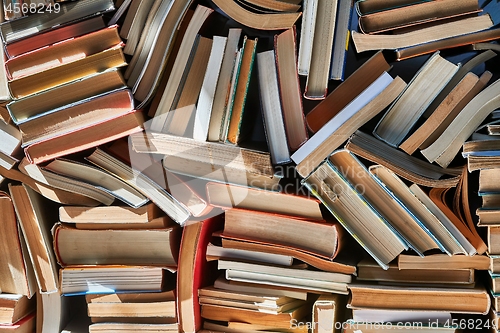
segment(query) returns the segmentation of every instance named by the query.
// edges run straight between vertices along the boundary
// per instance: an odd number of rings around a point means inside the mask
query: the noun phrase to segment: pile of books
[[[85,332],[353,332],[453,332],[465,328],[498,331],[500,291],[500,189],[499,132],[500,84],[499,73],[500,3],[496,0],[357,0],[238,0],[80,0],[72,2],[4,3],[5,21],[0,27],[4,57],[0,57],[0,207],[3,224],[0,234],[0,332],[74,333]]]

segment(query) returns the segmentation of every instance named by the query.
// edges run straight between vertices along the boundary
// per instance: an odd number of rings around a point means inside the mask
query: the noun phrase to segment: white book
[[[298,58],[298,71],[299,75],[308,75],[312,51],[312,49],[316,19],[318,0],[304,0],[303,3],[302,24],[299,47]]]
[[[248,261],[252,261],[275,265],[287,266],[291,266],[293,261],[293,257],[285,255],[275,254],[276,253],[260,252],[247,250],[228,248],[212,245],[214,244],[209,243],[207,247],[207,254],[205,255],[215,257],[237,259]]]
[[[385,72],[367,88],[352,101],[334,117],[331,119],[303,145],[291,156],[292,160],[297,164],[301,162],[325,140],[337,130],[344,123],[365,106],[385,89],[393,80],[392,76]]]
[[[257,65],[258,69],[259,85],[265,129],[272,161],[273,164],[282,164],[290,162],[290,155],[288,147],[283,117],[279,91],[279,87],[274,50],[263,52],[257,54]]]
[[[424,311],[402,310],[395,310],[360,308],[352,309],[353,321],[365,323],[398,322],[419,322],[428,323],[430,322],[435,323],[437,322],[442,324],[449,320],[451,322],[451,313],[442,311]]]
[[[193,138],[199,141],[206,141],[207,139],[211,113],[215,95],[216,87],[217,85],[215,84],[218,80],[227,41],[227,37],[214,36],[212,47],[206,71],[201,89],[195,116]]]

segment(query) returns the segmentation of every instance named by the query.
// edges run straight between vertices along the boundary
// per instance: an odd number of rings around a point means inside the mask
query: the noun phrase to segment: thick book
[[[314,301],[312,309],[312,321],[314,324],[312,328],[312,333],[335,333],[337,330],[334,323],[343,321],[345,310],[346,300],[345,296],[339,295],[320,295],[319,298]]]
[[[170,267],[176,267],[177,263],[181,231],[178,226],[162,229],[140,230],[91,230],[79,229],[67,224],[57,223],[52,229],[54,250],[58,261],[62,267],[74,265],[136,265]]]
[[[362,15],[359,20],[360,30],[364,33],[376,33],[385,32],[410,26],[418,25],[468,14],[474,13],[479,11],[478,0],[470,0],[462,1],[458,4],[452,0],[445,0],[443,1],[434,1],[417,3],[409,6],[400,7],[392,9],[388,9],[374,13]]]
[[[19,100],[12,101],[6,106],[12,120],[15,124],[19,124],[32,118],[42,114],[48,113],[55,109],[66,106],[70,106],[82,100],[88,99],[106,92],[126,87],[126,84],[119,70],[114,68],[109,70],[84,77],[75,81],[72,81],[66,84],[60,85],[48,90]]]
[[[280,99],[278,78],[274,50],[262,52],[257,54],[257,64],[259,83],[260,97],[266,136],[273,164],[284,164],[290,162],[290,154],[287,142],[287,134],[285,130],[284,118],[282,106]]]
[[[97,146],[143,130],[144,116],[141,111],[133,111],[119,117],[98,123],[89,127],[82,128],[70,133],[64,134],[51,139],[35,143],[29,146],[24,149],[26,156],[30,162],[36,164],[69,154],[73,153]]]
[[[104,93],[65,107],[55,109],[43,114],[33,117],[17,125],[22,134],[22,146],[25,147],[43,141],[49,140],[58,136],[74,132],[80,129],[92,126],[105,121],[109,121],[127,114],[134,110],[134,99],[131,91],[127,88],[121,89]]]
[[[223,235],[229,237],[241,237],[254,240],[260,242],[279,245],[293,248],[331,260],[336,256],[341,246],[341,232],[338,224],[329,223],[322,221],[312,221],[263,212],[235,209],[230,209],[225,212],[225,222]]]
[[[41,33],[49,30],[56,26],[63,26],[89,17],[94,16],[114,10],[114,3],[109,0],[89,0],[91,1],[76,2],[61,4],[62,9],[58,12],[52,11],[47,11],[34,14],[20,20],[8,21],[0,26],[0,32],[2,39],[5,44],[9,44],[27,37]]]
[[[330,63],[333,47],[333,43],[337,13],[337,8],[338,0],[326,0],[322,1],[318,1],[317,6],[316,22],[313,40],[308,74],[304,91],[304,97],[311,99],[324,99],[327,94],[330,69]]]
[[[124,66],[126,64],[121,47],[106,50],[69,63],[27,76],[9,82],[9,89],[14,99],[20,99],[55,87],[76,80],[80,79],[86,76],[95,74],[111,68]]]
[[[36,283],[32,265],[28,254],[24,237],[18,224],[12,200],[7,193],[0,192],[0,208],[2,213],[3,227],[0,243],[1,248],[0,250],[3,254],[3,258],[0,262],[0,290],[5,293],[25,295],[31,298],[34,294],[36,290]]]
[[[309,112],[306,117],[307,125],[311,131],[316,132],[343,109],[362,92],[366,89],[385,72],[392,68],[387,62],[382,52],[378,52],[368,60],[361,66],[322,101]]]
[[[9,184],[9,189],[18,219],[25,238],[28,250],[33,266],[39,290],[43,293],[50,292],[55,292],[59,289],[58,268],[52,244],[52,238],[50,233],[50,229],[56,219],[53,219],[50,208],[41,196],[30,188],[25,185],[13,185]]]
[[[5,45],[5,52],[8,59],[13,58],[22,54],[63,41],[67,39],[80,36],[105,28],[105,24],[102,16],[97,16],[92,18],[86,19],[72,24],[49,30],[33,36]]]
[[[463,255],[456,255],[451,257],[446,254],[434,254],[423,257],[411,255],[401,254],[398,258],[398,268],[401,270],[412,269],[416,270],[421,269],[465,269],[488,270],[490,262],[489,257],[482,255],[469,256]]]
[[[297,55],[296,36],[297,32],[294,27],[274,37],[274,48],[279,86],[279,95],[280,97],[288,145],[291,151],[297,150],[308,138],[308,134],[306,126],[301,95],[301,91],[297,68]]]
[[[7,72],[8,78],[12,80],[62,65],[103,51],[121,44],[122,42],[118,33],[118,27],[115,25],[77,37],[58,42],[54,44],[17,56],[6,61],[5,65]]]
[[[215,280],[216,266],[212,263],[206,262],[206,252],[207,246],[211,239],[213,232],[222,228],[222,220],[218,217],[214,217],[203,221],[191,223],[184,227],[179,254],[179,262],[177,278],[177,299],[178,313],[180,326],[182,331],[193,333],[199,330],[202,324],[202,314],[200,314],[200,305],[198,299],[198,289],[209,286]]]
[[[349,287],[352,297],[348,307],[353,308],[367,308],[419,310],[432,310],[447,311],[457,313],[467,313],[484,314],[488,313],[490,306],[490,297],[487,291],[483,287],[469,288],[437,288],[415,287],[404,287],[373,285],[351,284]]]
[[[459,66],[454,64],[440,56],[439,52],[429,58],[412,79],[405,90],[386,112],[383,117],[374,130],[373,134],[380,139],[392,146],[399,146],[432,101],[439,93],[458,70]]]
[[[319,201],[311,196],[296,194],[290,194],[283,192],[269,191],[256,188],[213,182],[206,183],[207,198],[210,205],[226,209],[231,208],[236,208],[287,215],[312,220],[323,220],[323,216],[321,210]]]
[[[339,221],[344,227],[358,242],[382,267],[387,267],[388,263],[398,256],[397,255],[407,248],[406,243],[398,236],[393,228],[373,209],[353,186],[349,183],[338,169],[329,162],[325,162],[318,167],[315,171],[304,180],[306,185],[316,197],[318,197]]]

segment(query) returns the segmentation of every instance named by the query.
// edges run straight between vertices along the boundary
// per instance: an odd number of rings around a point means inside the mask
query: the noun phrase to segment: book
[[[435,240],[429,233],[427,227],[421,223],[417,217],[410,211],[400,204],[400,199],[395,193],[391,193],[391,188],[387,191],[388,188],[376,180],[359,160],[347,150],[339,150],[332,153],[329,160],[349,183],[356,189],[360,189],[364,199],[372,206],[403,239],[406,244],[416,252],[421,255],[429,250],[439,248],[438,244]]]
[[[49,293],[37,294],[37,306],[36,311],[37,325],[37,329],[43,332],[48,332],[61,331],[67,324],[70,318],[70,301],[58,291]]]
[[[500,85],[500,82],[497,80],[487,87],[473,98],[460,112],[436,141],[425,149],[420,151],[429,161],[437,163],[443,167],[447,167],[451,162],[455,155],[460,149],[463,144],[472,133],[482,122],[493,109],[498,95],[497,91]]]
[[[217,305],[252,310],[257,310],[261,312],[273,314],[278,314],[286,312],[298,307],[306,301],[298,300],[294,300],[291,302],[281,305],[277,306],[273,306],[269,304],[262,305],[251,302],[246,302],[238,300],[226,299],[217,298],[213,297],[200,296],[200,305]]]
[[[351,35],[357,52],[359,53],[372,50],[391,49],[397,49],[401,52],[403,48],[410,50],[410,46],[427,45],[424,47],[430,49],[426,52],[415,52],[413,56],[435,51],[440,48],[434,48],[432,43],[437,43],[453,37],[462,36],[482,31],[493,27],[493,23],[489,15],[483,15],[474,17],[465,18],[418,29],[404,33],[391,35],[369,35],[360,33],[356,31],[352,31]],[[402,60],[402,54],[400,53],[399,59]]]
[[[182,225],[186,222],[190,215],[189,211],[184,205],[179,202],[168,192],[161,186],[142,172],[135,170],[129,165],[117,158],[97,147],[92,154],[86,157],[88,161],[121,179],[147,197],[175,221]]]
[[[322,99],[326,97],[327,93],[330,68],[330,60],[332,55],[333,45],[332,41],[334,37],[337,11],[338,0],[329,0],[325,1],[318,1],[317,5],[316,24],[315,26],[308,74],[304,91],[304,97],[311,99]]]
[[[439,53],[435,53],[427,60],[410,82],[402,94],[396,100],[386,112],[375,128],[373,133],[376,137],[393,146],[399,146],[432,101],[457,71],[459,67],[440,56]],[[407,111],[411,104],[412,112]]]
[[[69,3],[61,5],[62,9],[58,13],[46,11],[47,12],[37,13],[39,15],[31,15],[21,20],[10,21],[0,26],[0,32],[2,39],[5,44],[9,44],[24,38],[47,31],[56,26],[63,26],[90,17],[94,16],[114,10],[114,5],[112,1],[106,0],[93,0],[83,2]]]
[[[455,87],[447,96],[426,121],[406,139],[398,147],[411,155],[420,147],[425,148],[428,144],[425,142],[432,142],[432,140],[438,137],[447,124],[449,124],[452,120],[463,107],[462,102],[466,100],[469,95],[472,100],[472,92],[480,80],[478,76],[473,73],[469,72]]]
[[[274,50],[262,52],[257,54],[257,64],[262,110],[267,139],[272,161],[274,165],[284,164],[290,162],[290,154],[287,142],[287,135],[285,131],[284,115],[280,100],[278,78]]]
[[[2,293],[0,299],[0,308],[1,310],[0,323],[9,325],[14,324],[18,322],[23,318],[27,316],[35,310],[36,304],[35,298],[29,299],[26,295],[12,294],[8,294]]]
[[[417,322],[437,323],[442,325],[445,324],[447,320],[452,321],[452,316],[451,312],[422,310],[423,311],[403,310],[392,310],[364,308],[357,308],[352,310],[353,321],[360,323],[374,323],[406,321]]]
[[[302,101],[300,83],[298,78],[297,65],[297,51],[296,40],[297,30],[293,28],[274,36],[274,48],[279,86],[279,94],[281,102],[288,146],[292,152],[297,150],[308,138]]]
[[[222,222],[220,218],[216,217],[186,225],[182,237],[179,253],[179,262],[177,278],[177,297],[179,324],[182,331],[187,332],[196,332],[202,325],[202,316],[198,299],[198,289],[212,284],[215,279],[215,265],[206,261],[206,252],[207,246],[210,241],[212,233],[222,227]]]
[[[140,1],[135,0],[131,3],[120,30],[120,36],[127,40],[126,45],[124,48],[124,53],[129,55],[133,55],[137,46],[139,42],[140,34],[141,30],[145,28],[146,21],[150,13],[156,12],[156,9],[153,8],[155,2],[154,0]]]
[[[279,329],[271,325],[253,324],[238,322],[227,322],[227,324],[217,324],[209,321],[205,321],[203,325],[204,330],[200,330],[199,333],[218,332],[225,332],[244,333],[242,332],[252,333],[265,332],[263,333],[273,332],[271,330],[277,331]],[[299,326],[297,320],[295,320],[296,325],[288,329],[281,328],[280,331],[289,333],[293,332],[300,333],[308,333],[308,328],[304,325]]]
[[[256,188],[225,184],[214,182],[209,182],[206,186],[207,199],[211,205],[224,208],[237,208],[249,210],[257,210],[259,211],[299,217],[312,220],[323,220],[322,214],[319,201],[310,196],[291,194],[285,192],[267,191]]]
[[[113,195],[106,191],[101,187],[94,186],[94,185],[65,176],[45,169],[34,164],[30,164],[25,157],[21,162],[18,167],[20,171],[35,180],[39,182],[53,187],[84,196],[106,205],[109,205],[113,203],[115,199]]]
[[[214,82],[218,82],[228,38],[229,37],[214,36],[212,47],[200,93],[195,114],[193,134],[193,138],[200,141],[206,141],[208,137],[208,134],[217,86]]]
[[[61,135],[48,140],[35,143],[29,146],[24,149],[26,156],[31,163],[37,164],[43,162],[72,153],[80,151],[100,145],[143,130],[144,117],[141,111],[134,111],[113,119],[98,123],[89,127],[82,128],[73,132]]]
[[[36,324],[36,316],[34,312],[30,314],[21,319],[15,323],[10,325],[1,325],[0,323],[0,331],[6,332],[25,333],[33,332],[35,328]]]
[[[225,120],[225,112],[229,99],[229,95],[234,66],[238,50],[238,46],[242,30],[235,28],[231,28],[228,33],[227,42],[222,61],[219,77],[217,81],[213,104],[208,130],[207,141],[219,141],[220,133],[222,127]]]
[[[103,323],[95,323],[91,324],[88,328],[88,332],[93,333],[102,333],[119,330],[119,331],[132,333],[137,332],[149,332],[153,331],[160,332],[178,332],[178,324],[152,324],[130,323],[115,323],[105,322]]]
[[[49,140],[58,136],[74,132],[80,129],[93,126],[93,125],[120,117],[134,111],[134,102],[132,92],[128,89],[122,89],[115,91],[110,91],[103,94],[94,96],[89,99],[80,101],[79,103],[69,106],[53,110],[47,113],[33,117],[17,125],[22,134],[22,147],[29,146],[38,142]]]
[[[61,107],[73,105],[78,102],[106,92],[122,88],[126,85],[120,72],[116,69],[111,69],[106,71],[85,77],[81,79],[67,83],[41,93],[37,94],[18,100],[12,101],[6,105],[12,120],[15,124],[19,124],[39,115],[44,114]]]
[[[54,250],[59,264],[63,267],[74,265],[135,265],[171,267],[176,267],[181,233],[179,227],[172,227],[165,229],[139,230],[85,230],[66,224],[56,223],[52,230]],[[105,241],[106,247],[101,246]]]
[[[298,52],[297,65],[297,70],[299,75],[307,76],[309,72],[312,50],[313,46],[317,12],[318,2],[317,0],[304,0],[302,8],[302,18]]]
[[[333,44],[332,54],[330,64],[330,80],[344,80],[346,63],[350,37],[349,27],[352,15],[354,15],[353,2],[348,0],[339,0]]]
[[[0,151],[9,156],[18,156],[19,154],[21,144],[22,140],[22,134],[18,128],[11,124],[7,123],[0,119],[0,138],[1,142],[0,147]]]
[[[336,330],[335,323],[343,320],[346,302],[345,297],[338,295],[320,295],[319,298],[314,301],[312,309],[312,321],[314,324],[312,330],[313,333],[325,333],[329,332],[334,333]]]
[[[248,250],[236,249],[213,245],[212,243],[209,243],[207,247],[207,251],[206,255],[207,261],[210,261],[222,259],[232,259],[265,263],[277,265],[287,266],[291,266],[293,261],[293,256],[282,255],[273,253],[268,253]]]
[[[389,74],[385,73],[378,79],[331,119],[318,131],[300,148],[292,155],[292,159],[297,163],[297,172],[304,177],[314,170],[315,166],[317,165],[336,149],[352,135],[354,131],[383,110],[402,92],[406,85],[404,81],[398,77],[394,80]]]
[[[363,15],[382,11],[394,8],[404,7],[418,3],[428,1],[426,0],[398,0],[394,1],[378,0],[360,0],[355,2],[355,7],[359,16]]]
[[[278,308],[284,305],[291,304],[297,304],[296,301],[300,301],[299,305],[306,301],[304,301],[284,296],[276,296],[271,294],[267,295],[261,295],[253,293],[239,292],[233,292],[215,288],[211,286],[210,287],[200,288],[198,291],[199,296],[207,299],[209,298],[223,300],[230,300],[236,302],[241,302],[241,304],[250,303],[263,309],[268,308],[272,311],[271,308]],[[284,312],[281,310],[277,310],[275,311]]]
[[[9,82],[9,88],[12,96],[16,99],[23,98],[55,87],[102,71],[116,67],[120,67],[126,64],[121,47],[115,47],[83,58],[69,63],[27,76],[25,76]]]
[[[58,158],[48,163],[43,169],[78,180],[79,181],[85,182],[103,189],[108,192],[116,198],[134,208],[141,207],[149,201],[143,194],[122,180],[94,166],[76,161],[62,158]],[[105,216],[108,219],[112,216]]]
[[[133,223],[145,223],[162,216],[162,211],[155,205],[150,203],[139,208],[133,208],[125,206],[100,206],[96,207],[76,206],[63,206],[59,207],[59,221],[69,223],[83,224],[88,223],[94,224],[99,223],[109,224],[114,223],[120,224]]]
[[[78,22],[40,33],[5,45],[4,47],[6,55],[8,59],[13,58],[22,54],[27,53],[46,46],[51,45],[64,40],[78,36],[80,36],[105,28],[105,25],[102,16],[96,16]]]
[[[225,221],[223,235],[230,237],[242,237],[255,240],[264,243],[274,244],[292,248],[332,260],[337,254],[341,246],[341,232],[338,225],[333,223],[326,223],[322,221],[311,221],[273,214],[247,210],[235,209],[230,209],[225,212]],[[297,230],[304,231],[297,234]],[[329,236],[323,238],[324,234]]]
[[[329,162],[325,162],[318,167],[315,171],[304,180],[306,185],[316,197],[321,200],[343,226],[372,257],[383,267],[387,267],[387,264],[391,261],[401,252],[408,247],[405,243],[378,213],[369,206],[360,194],[344,177],[339,170]]]
[[[358,156],[368,160],[374,163],[382,165],[390,169],[401,177],[420,185],[431,187],[447,187],[454,186],[460,181],[462,171],[448,168],[446,169],[433,165],[415,157],[409,155],[381,141],[370,135],[357,130],[349,139],[345,148]]]
[[[405,27],[418,25],[459,16],[474,13],[479,11],[478,0],[463,1],[458,6],[450,0],[437,2],[423,2],[417,3],[407,6],[384,10],[369,14],[362,15],[359,20],[359,24],[361,32],[370,34],[384,32],[391,30],[399,29]]]
[[[188,26],[173,65],[170,75],[153,119],[150,126],[152,131],[162,132],[165,125],[166,118],[168,114],[172,109],[183,75],[185,69],[189,59],[189,55],[194,44],[198,33],[204,23],[213,11],[213,10],[200,5],[195,12]],[[133,80],[133,76],[129,80]]]
[[[115,25],[97,31],[88,33],[78,37],[60,41],[54,44],[19,55],[6,61],[5,65],[8,77],[11,80],[30,75],[74,61],[106,50],[114,47],[122,43],[118,33],[118,27]]]
[[[400,201],[420,222],[434,240],[441,250],[451,255],[460,253],[472,255],[477,251],[472,246],[444,214],[438,209],[421,189],[418,185],[414,184],[409,187],[389,169],[381,166],[374,166],[369,169],[371,173],[375,175]]]
[[[373,281],[387,283],[400,284],[402,283],[414,285],[453,285],[457,286],[466,285],[464,286],[475,284],[475,269],[439,269],[426,268],[416,269],[408,269],[400,270],[397,263],[391,264],[388,270],[384,270],[372,260],[366,259],[357,264],[358,270],[357,281]]]
[[[369,59],[362,65],[323,100],[306,115],[307,126],[311,131],[316,132],[343,109],[353,100],[366,89],[385,72],[391,68],[381,51],[377,53]]]
[[[50,230],[53,224],[56,219],[52,219],[50,207],[44,199],[37,193],[25,185],[15,185],[9,184],[9,190],[19,223],[23,232],[33,267],[38,286],[38,290],[42,293],[49,292],[55,292],[59,289],[58,266],[55,257]]]
[[[193,137],[193,123],[196,111],[196,103],[200,93],[204,75],[206,71],[212,45],[212,39],[201,37],[197,37],[190,55],[190,60],[187,65],[180,85],[178,88],[178,97],[175,99],[170,111],[168,112],[163,130],[168,133],[180,136]]]
[[[490,306],[490,299],[487,291],[482,287],[477,287],[472,289],[446,288],[404,287],[373,285],[351,284],[349,287],[352,297],[348,307],[355,308],[403,309],[410,310],[429,310],[444,311],[458,313],[467,313],[486,314]],[[404,301],[401,303],[401,295],[404,295]]]
[[[71,266],[63,268],[59,270],[59,277],[61,292],[65,296],[86,294],[93,293],[109,293],[107,294],[122,292],[160,292],[164,284],[170,279],[172,274],[160,267],[144,266],[132,266],[90,265],[88,266]]]
[[[222,0],[217,0],[213,3],[230,17],[236,21],[244,25],[255,29],[266,30],[278,30],[291,28],[300,16],[302,13],[264,13],[264,14],[252,12],[233,2],[229,2]]]
[[[257,39],[246,39],[242,52],[241,59],[241,63],[238,70],[238,78],[235,86],[235,90],[232,104],[230,109],[228,109],[226,117],[229,121],[227,129],[223,131],[224,135],[220,137],[221,141],[233,144],[239,144],[244,139],[245,131],[243,128],[244,124],[244,114],[248,93],[250,83],[254,66],[254,62],[256,55]]]
[[[24,237],[17,222],[16,214],[14,208],[12,200],[8,194],[4,192],[0,192],[0,211],[2,212],[3,224],[3,231],[0,235],[2,239],[0,243],[2,248],[3,257],[0,263],[0,290],[5,293],[24,295],[30,298],[35,294],[36,288],[36,283],[33,268],[28,254]]]

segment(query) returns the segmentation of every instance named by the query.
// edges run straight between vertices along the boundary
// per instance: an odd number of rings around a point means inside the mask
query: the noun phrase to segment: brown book
[[[353,308],[405,309],[410,310],[432,310],[445,311],[457,313],[467,313],[484,314],[488,313],[490,306],[490,297],[487,291],[482,287],[458,289],[459,288],[437,288],[415,287],[398,287],[392,286],[352,284],[349,287],[351,291],[352,297],[348,307]]]
[[[150,323],[152,318],[148,318],[148,323],[137,323],[137,319],[136,317],[133,323],[115,322],[110,322],[110,320],[100,323],[94,323],[89,326],[88,331],[90,333],[94,333],[114,331],[127,332],[149,332],[154,331],[167,332],[178,333],[179,331],[177,323]]]
[[[422,284],[433,285],[437,284],[464,285],[472,285],[475,281],[475,269],[460,268],[458,269],[446,268],[448,269],[434,268],[408,269],[400,270],[397,263],[391,263],[388,270],[384,270],[376,263],[372,260],[365,259],[358,264],[357,281],[373,281],[378,282],[401,283],[413,284],[418,285]]]
[[[37,142],[48,140],[53,138],[59,136],[77,131],[82,128],[89,127],[102,122],[118,118],[132,111],[134,107],[134,99],[130,89],[121,89],[109,92],[83,100],[76,104],[59,109],[52,110],[51,112],[41,115],[18,124],[18,126],[22,134],[23,146],[28,146]]]
[[[468,0],[458,3],[453,0],[444,0],[442,1],[434,1],[417,3],[407,6],[388,9],[374,13],[362,15],[359,20],[359,24],[360,28],[363,33],[377,33],[425,23],[473,13],[479,12],[478,0]]]
[[[455,87],[425,122],[406,139],[403,143],[398,147],[411,155],[420,147],[423,149],[432,143],[446,128],[460,111],[476,94],[478,89],[475,89],[476,86],[484,86],[487,76],[491,77],[491,73],[487,72],[486,76],[481,80],[483,84],[478,84],[480,80],[474,73],[469,72]]]
[[[288,145],[291,151],[295,151],[308,139],[308,135],[305,123],[305,118],[303,108],[298,74],[297,70],[296,39],[296,31],[295,27],[286,31],[274,37],[276,63],[281,101],[284,122],[287,135]]]
[[[56,220],[53,215],[53,211],[46,201],[37,193],[25,185],[13,185],[9,184],[9,189],[19,222],[25,236],[26,242],[30,255],[38,285],[40,292],[54,292],[58,290],[59,286],[59,281],[57,277],[58,269],[52,245],[52,238],[50,233],[50,229]]]
[[[292,320],[299,320],[309,314],[311,304],[307,303],[293,310],[279,314],[270,314],[254,310],[240,309],[232,307],[205,304],[201,306],[201,316],[206,319],[230,322],[234,321],[239,322],[244,322],[252,324],[258,324],[287,329],[290,327]]]
[[[218,207],[227,208],[236,208],[266,212],[292,216],[313,220],[323,220],[319,200],[308,196],[292,194],[288,194],[284,192],[268,191],[256,188],[213,182],[208,182],[206,186],[207,197],[210,204]]]
[[[14,98],[21,98],[29,96],[84,77],[90,75],[115,67],[120,67],[126,64],[121,48],[112,48],[89,56],[82,59],[24,77],[9,82],[9,88]]]
[[[307,114],[306,119],[308,127],[311,131],[316,132],[339,112],[372,83],[385,71],[389,70],[390,66],[385,59],[382,52],[378,52],[366,62],[362,65],[351,75],[321,102]]]
[[[54,248],[59,264],[64,267],[72,265],[147,265],[167,267],[176,267],[178,254],[180,235],[180,228],[172,227],[165,229],[139,230],[92,230],[78,229],[70,225],[57,223],[52,230],[54,241]],[[105,242],[107,246],[102,246]]]
[[[5,52],[7,57],[12,58],[28,52],[72,38],[90,33],[97,30],[105,28],[105,24],[101,15],[93,18],[88,19],[69,25],[55,29],[49,30],[45,32],[7,44],[5,46]]]
[[[65,40],[49,46],[26,53],[14,58],[8,60],[5,64],[8,76],[11,80],[30,75],[69,63],[109,49],[121,44],[121,40],[118,34],[118,27],[114,25],[82,36]]]
[[[398,258],[398,268],[401,270],[411,269],[415,270],[422,269],[466,269],[487,270],[489,267],[489,258],[484,255],[467,256],[463,255],[448,256],[447,254],[434,254],[423,257],[412,255],[401,254]]]
[[[334,258],[338,252],[340,247],[340,240],[339,225],[335,224],[315,221],[309,221],[275,214],[239,209],[231,209],[226,211],[225,216],[224,235],[236,237],[243,237],[255,240],[261,242],[285,246],[298,249],[308,253],[313,254],[330,259]],[[269,230],[275,230],[271,234]],[[302,230],[298,234],[297,230]]]
[[[356,2],[355,6],[357,11],[360,16],[372,13],[381,11],[388,10],[395,7],[402,7],[412,5],[421,2],[421,0],[362,0]]]
[[[203,330],[198,331],[198,333],[206,333],[229,332],[240,333],[244,332],[251,333],[266,333],[279,331],[285,333],[307,333],[309,332],[308,328],[306,324],[302,325],[296,325],[293,327],[288,329],[278,328],[272,326],[257,324],[252,324],[241,322],[231,322],[219,324],[207,321],[204,321],[203,326]]]
[[[27,97],[20,100],[13,101],[8,104],[7,108],[12,119],[17,124],[23,122],[38,115],[43,114],[60,107],[72,104],[85,99],[116,89],[124,88],[126,85],[121,74],[117,69],[113,69],[85,77],[85,78],[62,85],[38,94]]]
[[[312,328],[312,333],[319,333],[334,332],[338,331],[334,324],[337,322],[342,322],[345,317],[345,313],[346,297],[339,295],[320,295],[318,299],[314,301],[312,309],[312,322],[315,323]]]
[[[0,262],[0,290],[5,293],[25,295],[31,298],[34,294],[36,290],[33,268],[27,251],[24,237],[17,223],[16,215],[12,201],[7,193],[0,192],[0,210],[2,213],[2,233],[0,233],[0,250],[3,254],[3,258]]]
[[[0,299],[0,324],[5,324],[10,325],[16,323],[18,323],[21,318],[25,317],[31,313],[35,309],[36,305],[36,298],[34,297],[30,299],[25,295],[13,294],[1,294]]]
[[[187,127],[193,125],[193,118],[195,113],[197,100],[200,93],[212,46],[212,39],[199,36],[192,51],[193,54],[185,69],[184,78],[180,83],[178,88],[180,92],[178,92],[179,96],[173,103],[170,111],[168,112],[164,127],[164,131],[174,135],[183,136],[191,136],[192,128]]]
[[[59,219],[61,222],[82,224],[82,226],[86,223],[94,224],[101,223],[108,224],[115,223],[119,224],[134,223],[144,223],[149,222],[156,218],[163,216],[165,214],[154,204],[149,202],[149,204],[136,208],[125,206],[100,206],[96,207],[76,206],[61,206],[59,209]]]
[[[356,155],[378,164],[383,165],[402,177],[410,181],[423,186],[434,187],[449,187],[456,186],[460,179],[461,174],[461,170],[447,169],[436,166],[409,155],[373,137],[358,130],[351,137],[345,147]]]
[[[170,291],[147,293],[122,293],[100,294],[89,294],[85,295],[85,297],[87,304],[94,303],[111,303],[115,304],[122,303],[143,303],[165,301],[171,301],[175,300],[175,290]]]
[[[231,18],[247,27],[263,30],[282,30],[291,28],[302,14],[300,13],[254,13],[244,8],[232,1],[217,0],[213,3]]]
[[[491,28],[493,23],[488,14],[476,17],[464,18],[430,26],[399,34],[387,35],[383,34],[377,35],[370,35],[352,31],[352,36],[357,52],[362,52],[371,50],[392,49],[397,49],[397,56],[399,60],[414,56],[433,52],[447,45],[459,46],[457,44],[450,41],[456,38],[460,41],[465,40],[459,44],[462,45],[466,44],[469,42],[474,42],[495,39],[494,34],[489,34],[490,39],[486,38],[477,40],[467,36],[475,33],[484,34],[483,30]]]
[[[410,47],[400,49],[396,51],[397,60],[402,60],[421,55],[433,52],[436,50],[440,50],[457,47],[474,43],[491,41],[500,38],[500,29],[493,29],[485,30],[489,27],[484,27],[476,32],[472,31],[459,34],[453,34],[456,36],[449,38],[436,40],[436,41]],[[478,18],[488,18],[488,15],[483,15]]]
[[[273,253],[292,257],[302,261],[313,267],[315,267],[323,271],[347,274],[355,274],[356,270],[355,262],[356,260],[355,256],[351,257],[352,261],[351,263],[347,263],[325,259],[294,248],[262,242],[258,242],[245,238],[238,238],[222,235],[222,244],[224,248],[245,250],[250,251]]]
[[[55,158],[79,151],[100,145],[137,132],[141,131],[144,121],[144,117],[141,111],[133,111],[117,118],[102,122],[92,126],[80,129],[74,132],[59,136],[52,139],[35,143],[24,149],[26,155],[30,162],[37,164]]]

